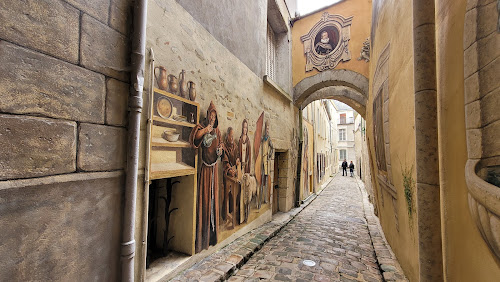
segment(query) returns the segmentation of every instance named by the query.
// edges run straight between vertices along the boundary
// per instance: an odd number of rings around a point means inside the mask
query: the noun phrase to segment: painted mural
[[[209,245],[216,245],[219,228],[219,191],[218,166],[219,160],[223,153],[224,145],[223,145],[220,131],[218,127],[218,119],[215,105],[211,102],[204,122],[194,127],[189,138],[191,145],[195,148],[200,148],[201,154],[201,163],[198,174],[198,186],[196,216],[196,236],[195,251],[198,252],[209,247]]]
[[[345,18],[340,15],[334,15],[324,12],[320,20],[312,27],[308,33],[300,37],[304,47],[304,53],[306,57],[306,64],[305,68],[306,72],[311,71],[315,68],[319,71],[322,71],[335,68],[341,61],[349,61],[351,57],[348,45],[350,38],[350,25],[351,27],[353,16]]]
[[[154,244],[161,246],[161,255],[165,256],[170,249],[191,254],[198,253],[224,240],[238,228],[257,218],[270,207],[274,153],[274,147],[270,134],[270,124],[262,111],[256,122],[252,145],[248,119],[244,117],[239,133],[233,125],[222,129],[219,121],[229,117],[220,115],[214,102],[210,101],[205,118],[200,118],[200,106],[196,101],[195,81],[187,81],[188,76],[183,69],[178,77],[168,73],[164,66],[151,66],[153,75],[151,84],[157,86],[151,93],[152,106],[150,116],[150,149],[151,153],[150,170],[150,180],[176,179],[170,181],[167,189],[170,193],[155,193],[158,188],[153,188],[150,193],[152,195],[150,220],[153,236],[159,238],[160,243],[150,244],[152,254],[159,249]],[[194,184],[184,184],[178,179],[187,176],[193,178]],[[190,232],[188,225],[178,226],[180,222],[190,222],[194,222]],[[191,243],[178,237],[189,236],[189,232],[193,235]],[[193,193],[189,203],[177,199],[184,197],[189,200],[189,193]],[[177,192],[172,190],[175,184],[183,187]],[[165,216],[159,215],[161,210],[165,210]],[[164,187],[155,182],[154,187]],[[190,204],[193,208],[190,212]]]
[[[152,92],[150,143],[152,160],[150,164],[151,179],[158,181],[169,180],[167,190],[170,192],[156,195],[160,182],[155,182],[151,191],[152,199],[150,204],[152,231],[159,240],[162,250],[161,255],[165,256],[170,249],[191,254],[197,253],[216,245],[246,224],[257,218],[269,209],[270,205],[274,156],[274,147],[271,137],[269,120],[265,120],[266,115],[263,111],[256,120],[254,132],[250,131],[250,125],[247,118],[242,119],[240,132],[234,127],[221,128],[220,119],[235,117],[222,116],[218,111],[215,103],[211,101],[203,118],[199,118],[200,106],[195,100],[194,82],[188,81],[185,70],[181,71],[179,80],[173,75],[168,75],[166,69],[160,66],[150,68],[159,71],[150,82],[157,87]],[[189,250],[189,240],[180,246],[175,241],[180,236],[189,236],[188,224],[183,224],[182,228],[171,221],[188,222],[191,214],[193,220],[192,235],[192,251]],[[195,181],[191,200],[186,192],[193,187],[178,179],[186,176]],[[172,170],[172,167],[178,168],[187,166],[189,171]],[[156,252],[155,243],[150,243],[151,253]],[[165,217],[153,214],[165,210]],[[172,189],[176,183],[181,187],[177,192]],[[186,234],[175,233],[185,227]],[[190,202],[194,208],[189,212]],[[184,197],[184,202],[176,199]],[[162,171],[157,171],[157,167],[161,167]],[[182,197],[175,193],[184,193]],[[166,207],[161,200],[167,202]]]
[[[264,122],[264,111],[257,121],[254,137],[253,151],[250,141],[248,120],[244,119],[241,125],[241,134],[238,141],[235,137],[235,130],[232,126],[222,131],[227,132],[223,138],[219,127],[218,116],[215,104],[210,102],[204,121],[194,127],[189,137],[189,141],[192,147],[199,150],[199,157],[196,209],[196,228],[195,249],[196,253],[215,245],[221,240],[220,231],[231,230],[250,221],[250,214],[253,209],[259,212],[263,205],[269,203],[270,195],[270,178],[274,149],[270,135],[270,125],[268,121]],[[251,173],[252,159],[255,159],[254,174]],[[222,171],[222,182],[218,176]]]

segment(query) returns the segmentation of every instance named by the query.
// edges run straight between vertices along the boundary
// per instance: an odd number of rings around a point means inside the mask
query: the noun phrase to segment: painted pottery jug
[[[158,87],[162,90],[167,90],[168,85],[167,72],[166,68],[163,67],[163,66],[159,66],[154,68],[154,76],[155,76]],[[157,74],[157,69],[159,69],[159,77]]]
[[[195,101],[196,97],[196,90],[195,85],[196,85],[193,81],[189,81],[188,83],[189,87],[189,98],[191,101]]]
[[[181,97],[186,98],[188,94],[188,91],[187,82],[185,78],[185,69],[184,71],[183,69],[179,75],[180,82],[179,80],[180,95]]]
[[[178,90],[178,78],[171,74],[172,75],[168,75],[169,89],[171,93],[176,94]]]

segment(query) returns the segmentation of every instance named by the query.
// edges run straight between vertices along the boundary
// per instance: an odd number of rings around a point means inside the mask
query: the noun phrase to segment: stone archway
[[[323,99],[335,99],[345,103],[357,111],[361,116],[365,117],[369,88],[369,80],[364,76],[356,72],[348,70],[328,70],[302,80],[293,88],[293,100],[295,105],[301,109],[314,100]]]
[[[351,88],[344,86],[328,86],[314,92],[307,97],[302,103],[300,108],[302,109],[306,106],[313,101],[321,99],[334,99],[344,103],[351,107],[362,116],[365,117],[366,111],[366,106],[367,98],[360,93]]]

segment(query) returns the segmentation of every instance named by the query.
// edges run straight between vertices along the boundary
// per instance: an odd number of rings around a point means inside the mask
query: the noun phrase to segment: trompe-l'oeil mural
[[[319,71],[323,71],[329,69],[333,69],[342,61],[349,61],[351,57],[348,46],[350,38],[350,28],[353,16],[346,18],[340,15],[331,15],[327,12],[324,12],[319,22],[314,25],[309,32],[300,38],[304,45],[304,53],[306,57],[306,72],[315,68]]]
[[[270,125],[263,111],[258,117],[255,125],[250,124],[247,118],[238,123],[223,129],[220,122],[226,118],[218,111],[215,103],[211,100],[204,118],[200,118],[200,104],[194,101],[197,95],[194,81],[188,81],[187,71],[182,70],[178,77],[168,73],[164,66],[151,67],[151,85],[155,80],[158,87],[151,91],[149,142],[150,157],[148,161],[150,180],[156,181],[150,194],[154,198],[150,203],[151,232],[155,234],[147,238],[166,238],[163,242],[163,255],[165,255],[167,247],[177,251],[193,254],[215,245],[228,236],[237,227],[253,220],[269,208],[272,165],[274,149],[270,134]],[[162,180],[175,178],[175,181],[170,181],[165,193]],[[147,241],[151,246],[161,244]],[[253,125],[256,131],[251,136]],[[172,224],[171,228],[165,225]]]
[[[193,128],[189,138],[190,144],[195,148],[200,150],[200,163],[198,175],[198,188],[196,226],[196,252],[206,249],[211,245],[217,245],[220,228],[232,229],[236,226],[248,221],[252,202],[256,202],[253,209],[260,209],[263,203],[269,203],[270,191],[269,179],[272,157],[274,153],[269,131],[269,123],[265,122],[264,133],[262,129],[264,114],[263,112],[257,122],[254,141],[255,175],[251,175],[252,155],[252,147],[248,133],[248,120],[244,119],[241,126],[241,134],[238,142],[235,138],[235,129],[228,126],[224,140],[219,128],[218,115],[215,104],[210,102],[205,120]],[[219,169],[222,169],[223,180],[219,180]],[[222,197],[222,208],[218,202]]]

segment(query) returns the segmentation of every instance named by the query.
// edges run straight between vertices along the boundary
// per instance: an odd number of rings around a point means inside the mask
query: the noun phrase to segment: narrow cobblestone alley
[[[346,281],[360,280],[371,281],[381,281],[382,279],[364,214],[363,201],[362,195],[354,178],[338,175],[319,196],[280,232],[277,236],[272,239],[245,264],[229,281],[242,281],[246,278],[265,279],[284,281],[322,281],[339,280]],[[316,263],[314,267],[303,264],[304,260],[310,260]]]
[[[387,247],[368,202],[360,187],[362,183],[355,178],[347,177],[338,174],[317,197],[282,229],[249,258],[246,263],[233,262],[236,255],[232,253],[232,249],[243,246],[247,247],[260,236],[258,232],[230,245],[199,263],[174,279],[178,281],[214,281],[228,279],[228,281],[256,281],[260,280],[283,281],[393,281],[405,280],[399,265]],[[303,263],[309,259],[316,264],[310,267]],[[224,271],[228,275],[216,275]]]

